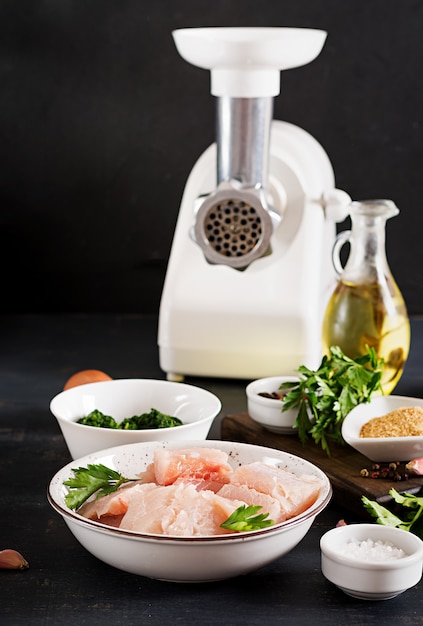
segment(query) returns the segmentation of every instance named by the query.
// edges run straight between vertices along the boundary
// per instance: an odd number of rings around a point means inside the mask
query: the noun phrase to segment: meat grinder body
[[[189,235],[195,219],[195,208],[198,197],[211,192],[216,186],[216,144],[210,145],[199,158],[190,174],[185,187],[169,259],[160,306],[158,339],[160,366],[169,379],[180,380],[186,376],[217,377],[248,379],[293,373],[302,363],[314,368],[321,361],[321,328],[323,311],[335,279],[331,256],[336,233],[335,221],[326,218],[321,199],[325,192],[334,188],[334,173],[330,162],[322,146],[306,131],[290,123],[274,120],[271,125],[269,159],[269,185],[275,206],[284,217],[271,236],[271,253],[256,260],[242,271],[226,265],[209,263],[198,245]]]

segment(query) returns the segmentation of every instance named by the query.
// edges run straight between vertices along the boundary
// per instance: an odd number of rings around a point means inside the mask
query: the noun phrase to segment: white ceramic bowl
[[[255,380],[248,384],[246,388],[248,413],[252,419],[271,432],[282,434],[296,434],[297,430],[294,426],[298,412],[297,408],[282,412],[282,400],[270,398],[258,395],[263,392],[278,392],[281,384],[285,382],[294,382],[298,381],[298,377],[294,376],[274,376]]]
[[[342,437],[347,443],[369,459],[376,462],[409,461],[423,455],[423,436],[363,438],[359,436],[361,427],[372,418],[382,416],[394,410],[402,407],[413,406],[423,407],[423,399],[410,397],[389,395],[375,397],[368,403],[361,404],[354,408],[346,417],[342,425]]]
[[[330,530],[322,536],[320,543],[321,551],[321,566],[323,575],[348,595],[361,599],[374,600],[381,600],[395,597],[418,583],[422,575],[423,553],[423,543],[419,537],[407,531],[396,528],[374,524],[352,524]],[[343,555],[344,545],[353,538],[358,542],[370,540],[374,542],[379,541],[392,544],[401,549],[408,555],[401,558],[381,561]]]
[[[78,541],[91,553],[105,563],[127,572],[157,579],[179,582],[201,582],[225,579],[253,571],[277,559],[288,552],[303,539],[317,515],[327,506],[331,497],[331,485],[326,475],[318,468],[306,460],[283,452],[254,445],[221,441],[206,440],[198,442],[148,442],[116,447],[86,456],[62,468],[51,480],[48,491],[49,502],[62,517]],[[216,448],[228,452],[230,462],[234,468],[242,464],[259,461],[279,466],[298,475],[308,473],[318,477],[324,482],[321,492],[315,503],[303,513],[287,521],[262,530],[216,536],[177,537],[138,533],[105,526],[87,519],[68,509],[64,499],[67,489],[62,482],[72,476],[72,468],[101,463],[128,476],[141,472],[153,460],[155,448],[162,447],[170,449],[185,448],[190,446]]]
[[[99,382],[78,386],[62,392],[53,398],[50,404],[50,410],[57,420],[71,455],[74,459],[112,446],[154,440],[199,440],[207,437],[213,421],[221,409],[221,402],[215,395],[204,389],[187,384],[163,380],[145,379],[116,379],[111,381]],[[78,424],[76,420],[85,416],[95,409],[111,416],[118,422],[124,419],[150,411],[152,408],[180,419],[184,424],[178,427],[143,430],[121,430],[95,427]]]

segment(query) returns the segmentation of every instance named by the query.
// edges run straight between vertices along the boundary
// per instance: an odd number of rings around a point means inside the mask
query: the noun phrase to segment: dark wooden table
[[[86,552],[76,541],[61,519],[50,507],[46,499],[47,484],[57,470],[71,460],[58,427],[49,410],[49,402],[73,372],[87,368],[99,368],[116,378],[133,377],[165,378],[158,364],[157,319],[133,316],[2,316],[0,320],[0,549],[10,547],[20,550],[31,564],[27,571],[0,571],[0,623],[7,626],[34,625],[124,625],[200,624],[204,626],[224,623],[233,626],[280,624],[298,625],[319,622],[326,625],[378,625],[423,624],[423,582],[397,598],[382,602],[366,602],[349,598],[323,578],[320,568],[319,538],[325,532],[340,519],[351,515],[334,502],[318,517],[306,537],[292,552],[268,566],[247,576],[211,584],[170,584],[130,575],[107,566]],[[190,379],[194,383],[211,390],[222,399],[223,411],[213,426],[210,438],[220,438],[221,416],[246,411],[245,381]],[[412,319],[412,349],[405,373],[395,393],[421,396],[423,391],[423,320]]]

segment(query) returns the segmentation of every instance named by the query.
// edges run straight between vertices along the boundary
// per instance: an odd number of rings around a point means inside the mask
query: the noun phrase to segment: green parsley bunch
[[[344,443],[341,433],[342,423],[348,413],[358,404],[370,401],[372,394],[377,391],[382,392],[381,382],[383,359],[378,359],[373,348],[367,347],[367,353],[355,359],[348,358],[338,346],[331,346],[329,356],[324,356],[317,370],[312,370],[302,365],[298,370],[300,377],[298,383],[287,382],[282,384],[280,388],[286,392],[282,400],[282,411],[298,407],[298,413],[295,424],[300,439],[304,445],[310,436],[330,457],[330,441]]]

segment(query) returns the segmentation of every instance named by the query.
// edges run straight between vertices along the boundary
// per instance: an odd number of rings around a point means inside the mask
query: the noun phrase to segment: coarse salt
[[[375,562],[396,560],[407,556],[405,552],[392,543],[379,540],[375,541],[369,538],[365,540],[358,540],[352,537],[341,549],[341,554],[350,558],[365,561],[371,561]]]

